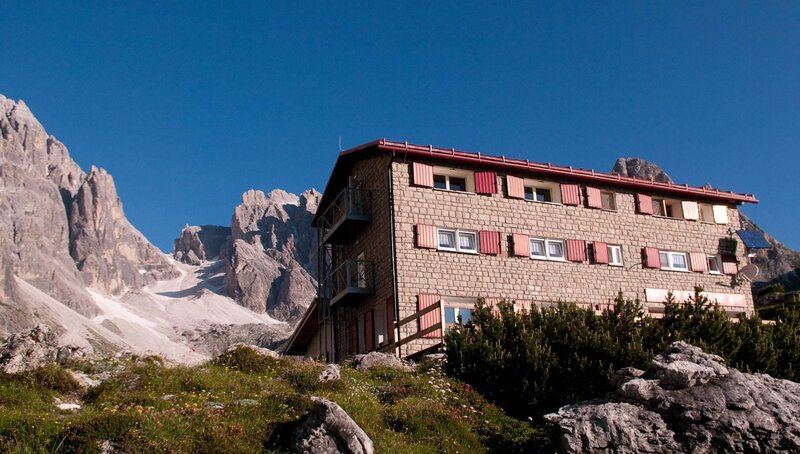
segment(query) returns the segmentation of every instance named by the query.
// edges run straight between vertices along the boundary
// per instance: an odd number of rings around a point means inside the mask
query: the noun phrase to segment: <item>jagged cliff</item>
[[[241,204],[234,208],[230,228],[213,227],[217,233],[213,234],[209,227],[186,226],[175,243],[174,257],[186,263],[196,263],[218,256],[226,262],[226,292],[243,306],[257,312],[265,312],[275,319],[293,322],[301,316],[312,300],[316,292],[316,274],[317,260],[316,233],[311,224],[321,196],[318,191],[310,189],[298,196],[281,190],[274,190],[267,195],[257,189],[244,192]],[[227,239],[216,254],[205,252],[214,249],[214,242],[218,242],[223,232],[228,232]]]

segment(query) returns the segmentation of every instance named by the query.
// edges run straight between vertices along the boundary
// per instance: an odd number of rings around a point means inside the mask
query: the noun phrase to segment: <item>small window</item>
[[[442,175],[434,175],[434,187],[437,189],[448,189],[448,180],[446,176]]]
[[[474,192],[474,176],[473,172],[467,170],[452,168],[435,166],[433,169],[433,185],[435,189],[446,190],[460,192]]]
[[[623,264],[622,248],[621,245],[608,245],[607,247],[609,260],[608,264],[614,266],[622,266]]]
[[[454,229],[438,229],[438,249],[441,250],[461,252],[472,253],[477,253],[478,249],[478,244],[477,233],[473,231],[465,231]]]
[[[677,271],[688,271],[688,258],[686,253],[669,251],[660,251],[659,253],[661,265],[661,269]]]
[[[653,215],[658,216],[674,218],[683,218],[682,210],[679,201],[657,198],[652,198]]]
[[[564,260],[564,241],[562,240],[545,239],[537,238],[530,238],[531,254],[531,258],[550,260]]]
[[[699,204],[699,216],[701,222],[710,223],[714,223],[713,206],[704,204]]]
[[[458,324],[465,324],[471,320],[476,300],[475,298],[453,297],[442,297],[442,307],[445,329],[451,329]]]
[[[602,209],[616,211],[615,195],[613,192],[601,191],[601,197]]]
[[[714,255],[710,255],[707,257],[708,263],[708,269],[710,274],[722,274],[722,269],[720,257]]]
[[[524,196],[526,200],[531,201],[549,203],[561,203],[560,192],[560,184],[544,181],[526,179],[524,182]]]

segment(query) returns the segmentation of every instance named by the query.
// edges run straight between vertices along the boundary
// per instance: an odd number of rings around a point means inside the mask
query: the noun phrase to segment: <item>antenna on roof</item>
[[[342,137],[341,134],[338,138],[339,151],[342,152]]]

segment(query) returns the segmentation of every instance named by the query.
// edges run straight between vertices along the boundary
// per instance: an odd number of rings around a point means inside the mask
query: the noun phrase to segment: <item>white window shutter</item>
[[[728,211],[727,206],[721,205],[714,205],[713,208],[714,219],[715,223],[720,224],[728,224],[729,221],[728,216]]]
[[[682,201],[682,208],[683,214],[685,219],[690,220],[699,220],[699,211],[697,202],[691,201]]]

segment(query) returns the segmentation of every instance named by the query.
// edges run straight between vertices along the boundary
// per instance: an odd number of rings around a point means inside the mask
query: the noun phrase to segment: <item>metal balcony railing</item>
[[[345,261],[331,272],[323,281],[322,291],[324,298],[329,300],[331,306],[340,303],[348,305],[359,301],[365,297],[374,293],[374,282],[375,278],[374,267],[374,262],[367,260],[350,259]]]
[[[369,223],[372,218],[372,191],[364,189],[346,188],[338,194],[331,204],[320,217],[317,225],[323,232],[322,238],[324,243],[338,244],[349,243],[363,226]]]

